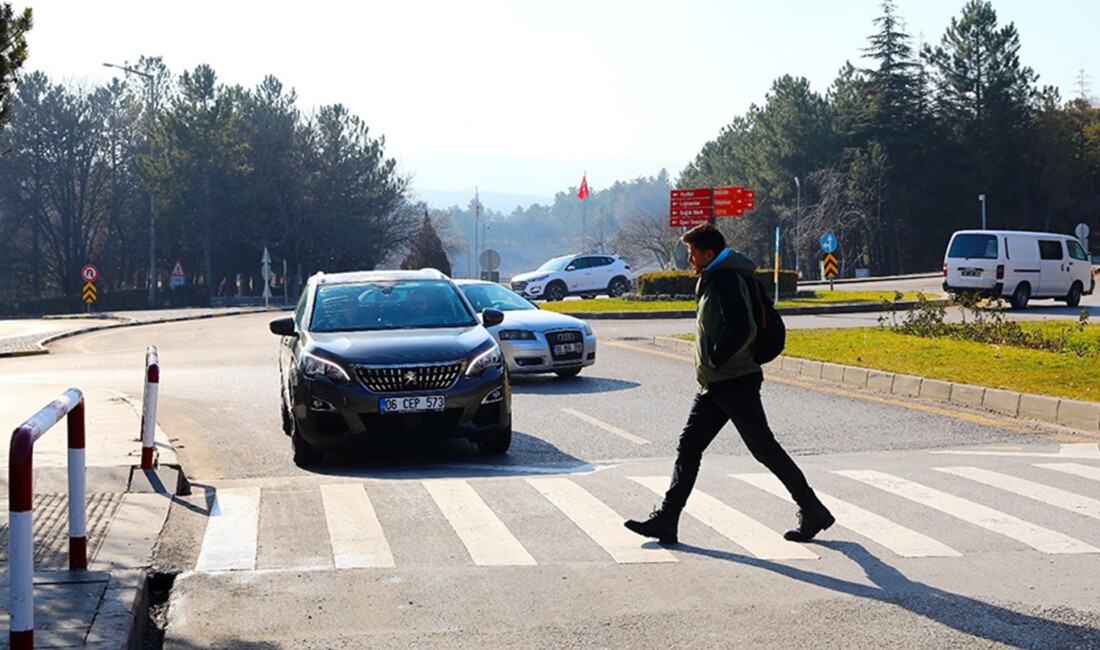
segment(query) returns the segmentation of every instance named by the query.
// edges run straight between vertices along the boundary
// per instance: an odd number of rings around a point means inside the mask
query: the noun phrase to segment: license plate
[[[400,413],[434,411],[440,411],[444,409],[445,405],[445,396],[417,396],[415,397],[403,397],[383,398],[380,400],[379,409],[381,413]]]
[[[568,343],[566,344],[558,344],[554,346],[553,351],[555,356],[577,352],[583,352],[583,343]]]
[[[961,269],[961,276],[966,277],[981,277],[981,271],[976,269]]]

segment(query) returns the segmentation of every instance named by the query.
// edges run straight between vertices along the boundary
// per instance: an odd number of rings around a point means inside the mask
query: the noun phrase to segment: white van
[[[950,293],[974,292],[994,297],[1007,297],[1013,308],[1023,309],[1031,298],[1047,298],[1065,301],[1068,306],[1076,307],[1083,295],[1091,294],[1095,287],[1095,280],[1089,256],[1077,238],[1066,235],[1036,232],[980,230],[964,230],[953,233],[948,245],[943,266],[943,289]]]

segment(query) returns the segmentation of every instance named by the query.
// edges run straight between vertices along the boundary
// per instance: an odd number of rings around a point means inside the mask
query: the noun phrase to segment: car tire
[[[305,441],[295,425],[291,438],[293,451],[293,460],[296,465],[303,468],[319,464],[323,459],[323,452]]]
[[[554,302],[563,300],[566,294],[566,288],[564,284],[560,282],[553,282],[545,288],[544,297],[549,301]]]
[[[582,368],[569,368],[571,369],[554,370],[556,375],[561,378],[572,378],[578,375]]]
[[[1010,305],[1015,309],[1024,309],[1027,305],[1030,299],[1031,293],[1030,285],[1026,282],[1022,282],[1017,285],[1010,298]]]
[[[618,298],[627,292],[628,284],[625,278],[618,276],[611,280],[608,287],[608,295],[613,298]]]
[[[1083,291],[1083,288],[1080,282],[1074,282],[1070,289],[1070,290],[1065,299],[1067,306],[1072,307],[1077,307],[1080,303]]]
[[[512,435],[512,430],[510,425],[497,435],[489,439],[477,443],[478,448],[480,453],[484,455],[502,455],[506,453],[510,447]]]
[[[286,404],[286,401],[280,397],[280,408],[283,433],[289,436],[293,434],[294,426],[291,416]]]

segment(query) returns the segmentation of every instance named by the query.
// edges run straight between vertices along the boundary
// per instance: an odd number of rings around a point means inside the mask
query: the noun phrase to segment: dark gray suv
[[[323,453],[356,441],[383,438],[410,440],[433,438],[466,438],[488,454],[506,454],[511,442],[511,391],[500,348],[486,329],[503,321],[502,311],[486,309],[479,316],[449,278],[431,269],[418,271],[375,271],[314,275],[307,283],[293,316],[271,321],[269,330],[282,337],[280,360],[282,416],[285,431],[292,439],[295,464],[306,465],[321,461]]]

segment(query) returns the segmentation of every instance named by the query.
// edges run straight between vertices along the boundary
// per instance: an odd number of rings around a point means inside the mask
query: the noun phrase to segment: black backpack
[[[754,360],[759,364],[764,364],[773,360],[780,355],[784,348],[786,329],[781,317],[773,302],[767,294],[756,274],[742,274],[748,286],[751,297],[753,314],[757,327],[757,331],[754,346]]]

